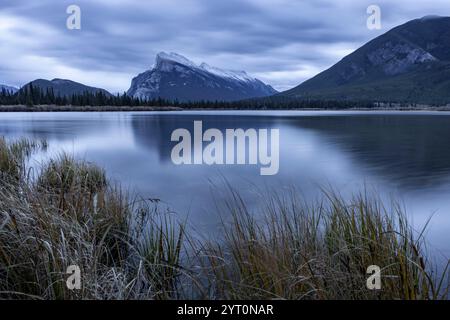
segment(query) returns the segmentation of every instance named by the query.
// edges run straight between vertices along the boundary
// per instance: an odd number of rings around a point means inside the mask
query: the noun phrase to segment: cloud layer
[[[128,89],[133,76],[150,68],[158,51],[173,51],[184,55],[198,63],[204,62],[219,67],[246,71],[282,91],[295,86],[333,64],[369,40],[406,21],[431,14],[450,15],[450,2],[446,0],[417,0],[375,1],[325,0],[100,0],[42,0],[38,1],[16,0],[2,0],[0,7],[0,83],[18,86],[37,78],[67,78],[94,86],[102,87],[113,92],[122,92]],[[367,7],[373,4],[380,5],[382,12],[382,30],[371,31],[366,28]],[[66,8],[73,3],[81,7],[82,30],[68,30],[66,26]]]

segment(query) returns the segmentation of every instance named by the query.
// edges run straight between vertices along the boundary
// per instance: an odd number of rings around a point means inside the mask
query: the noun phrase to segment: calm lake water
[[[214,234],[219,220],[215,209],[218,202],[224,200],[224,179],[240,192],[252,208],[257,208],[266,189],[290,190],[294,187],[302,192],[307,201],[320,198],[320,187],[331,186],[346,196],[365,187],[376,190],[384,197],[395,197],[401,200],[417,227],[423,226],[427,219],[434,213],[427,235],[434,253],[450,257],[450,113],[424,112],[234,112],[67,113],[0,113],[0,135],[12,139],[23,137],[48,140],[50,156],[64,150],[78,157],[95,162],[104,167],[110,176],[145,197],[161,199],[164,206],[169,207],[181,217],[188,217],[189,223],[204,232]],[[192,130],[194,120],[202,120],[204,129],[217,128],[221,130],[239,128],[280,129],[280,169],[277,176],[260,176],[259,166],[175,166],[171,160],[171,151],[175,143],[170,142],[171,132],[179,127]],[[35,162],[43,161],[38,157]]]

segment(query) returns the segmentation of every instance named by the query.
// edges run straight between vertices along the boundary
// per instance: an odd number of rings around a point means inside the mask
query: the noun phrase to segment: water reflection
[[[383,194],[397,196],[403,200],[419,226],[423,224],[431,213],[435,212],[430,237],[440,250],[450,253],[450,215],[450,147],[450,113],[444,113],[390,113],[270,112],[255,113],[247,112],[193,112],[186,113],[80,113],[0,114],[0,135],[10,138],[27,137],[35,139],[48,139],[50,154],[58,152],[62,149],[105,167],[109,175],[123,183],[147,198],[159,198],[182,216],[189,216],[190,224],[212,233],[219,218],[214,214],[217,200],[224,198],[223,192],[215,186],[223,186],[224,179],[243,194],[250,207],[257,207],[265,190],[272,188],[281,191],[297,187],[308,200],[320,197],[320,186],[329,185],[348,196],[366,185],[374,186]],[[205,165],[177,166],[171,163],[170,155],[174,143],[170,142],[171,133],[178,128],[192,129],[194,120],[202,120],[204,129],[215,128],[220,130],[240,128],[269,129],[280,129],[280,170],[277,176],[260,176],[259,166],[209,166]]]
[[[433,188],[440,184],[447,184],[449,179],[450,161],[450,115],[382,115],[366,115],[311,117],[294,118],[290,121],[291,125],[316,131],[337,146],[344,152],[351,154],[355,161],[365,166],[369,169],[404,188],[415,189]]]
[[[182,115],[178,114],[160,115],[151,116],[136,114],[131,116],[131,124],[135,140],[141,147],[151,149],[156,149],[161,161],[167,162],[171,162],[170,154],[172,149],[178,142],[171,142],[171,135],[173,131],[180,128],[184,128],[190,131],[192,136],[194,135],[193,130],[194,121],[203,121],[203,132],[212,128],[219,129],[223,134],[228,129],[240,128],[245,130],[250,129],[265,129],[278,128],[277,121],[270,117],[259,117],[255,119],[246,119],[236,115],[232,115],[223,117],[212,115]]]

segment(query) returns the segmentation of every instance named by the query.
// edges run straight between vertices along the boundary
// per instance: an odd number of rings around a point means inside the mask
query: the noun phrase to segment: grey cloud
[[[124,91],[135,74],[149,68],[157,51],[176,51],[198,62],[205,62],[225,68],[242,69],[259,76],[279,89],[288,89],[336,62],[347,53],[392,27],[412,19],[429,14],[449,15],[450,5],[448,1],[436,0],[432,1],[422,0],[412,2],[408,0],[359,1],[341,0],[230,0],[226,1],[208,0],[69,0],[42,0],[31,3],[25,0],[2,0],[0,7],[0,17],[30,21],[30,27],[0,28],[4,49],[0,49],[0,54],[4,55],[0,61],[0,83],[20,85],[42,73],[41,77],[63,76],[77,80],[87,79],[91,84],[115,91]],[[375,2],[382,8],[383,30],[374,32],[366,28],[366,7]],[[65,28],[67,6],[74,3],[82,8],[82,31],[70,31]],[[39,29],[44,27],[51,36],[44,37]],[[17,65],[8,59],[17,59]]]

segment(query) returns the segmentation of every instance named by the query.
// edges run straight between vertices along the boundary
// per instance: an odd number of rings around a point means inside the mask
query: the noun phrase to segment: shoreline
[[[444,112],[450,112],[450,106],[435,107],[423,105],[419,107],[396,107],[352,108],[268,108],[263,109],[229,108],[188,108],[169,106],[84,106],[67,106],[45,105],[40,105],[31,107],[23,105],[4,105],[0,107],[0,113],[25,112],[35,113],[44,112],[128,112],[177,111],[350,111],[364,111],[368,112],[373,111],[394,111],[399,112],[403,111],[408,112],[414,111],[421,112],[425,111]]]
[[[415,107],[385,107],[363,108],[266,108],[262,109],[230,108],[188,108],[169,106],[99,106],[67,106],[45,105],[41,105],[30,107],[23,105],[2,105],[0,108],[0,113],[28,112],[32,113],[37,112],[138,112],[165,111],[169,112],[178,111],[182,112],[183,111],[346,111],[350,112],[357,111],[374,112],[378,111],[409,112],[422,112],[426,111],[441,112],[450,112],[450,106],[435,107],[433,106],[422,105]]]
[[[136,111],[140,112],[151,111],[182,111],[183,109],[176,107],[169,106],[165,107],[147,106],[149,107],[139,106],[134,107],[130,106],[66,106],[44,105],[35,106],[31,107],[23,105],[4,105],[0,107],[0,113],[23,112],[28,112],[32,113],[39,112],[125,112]]]

